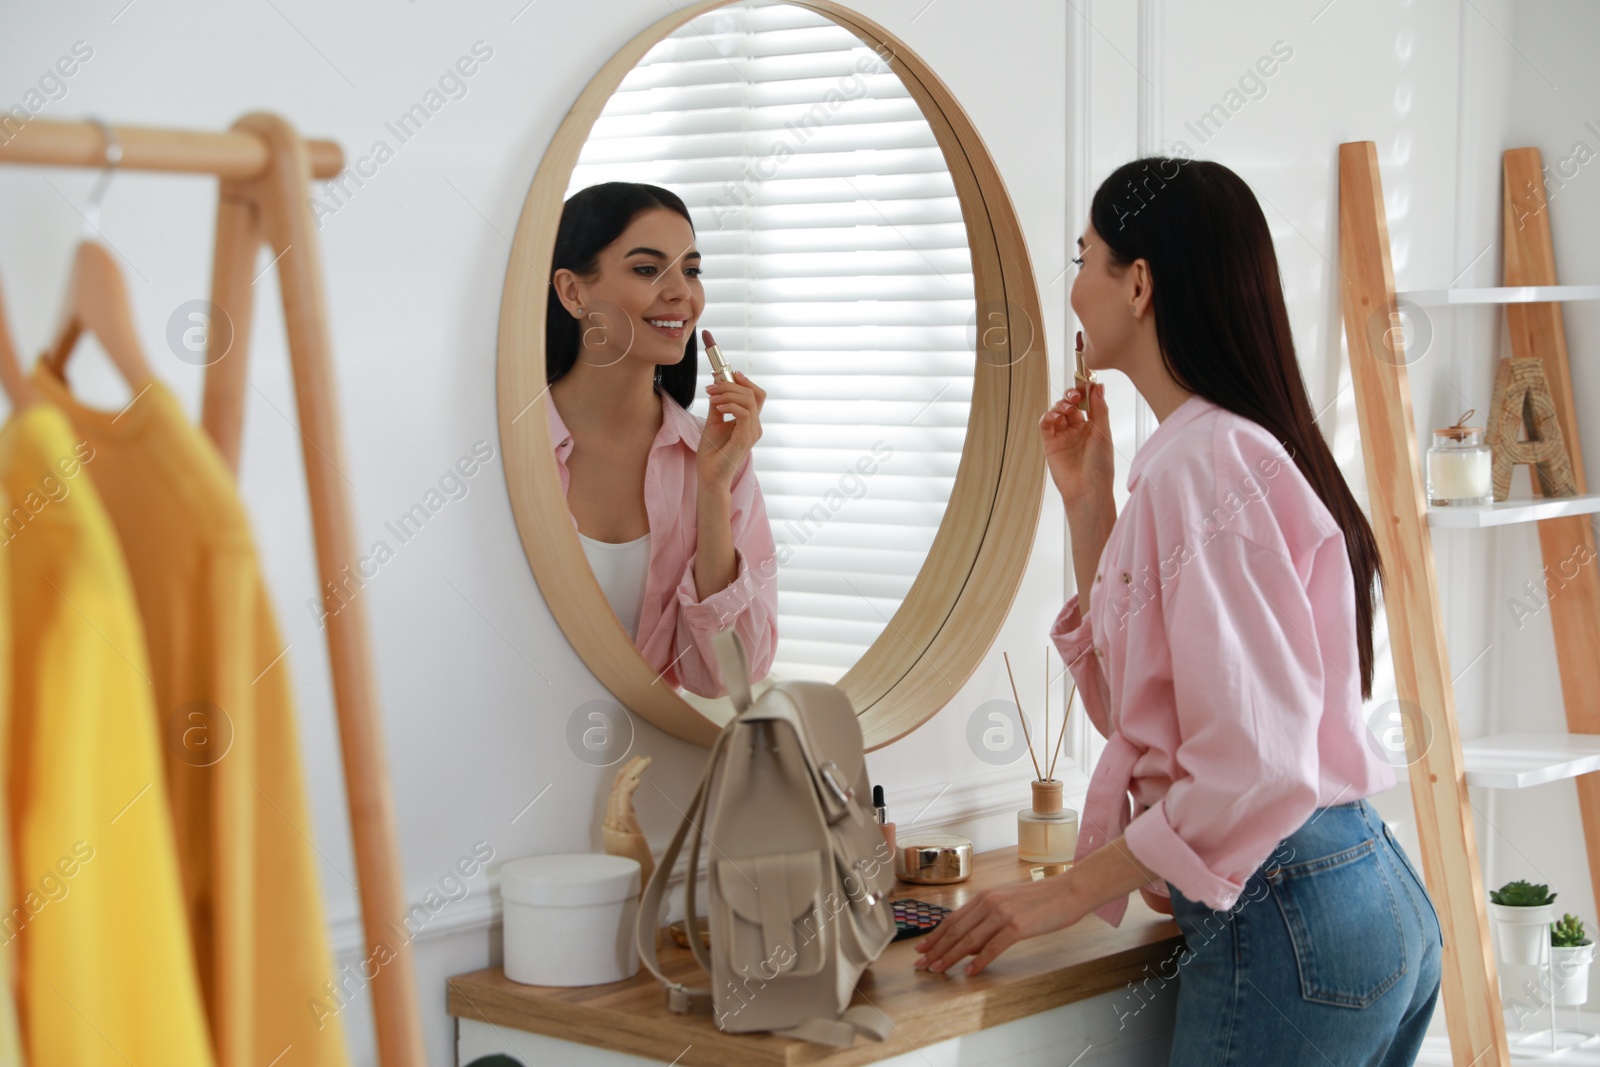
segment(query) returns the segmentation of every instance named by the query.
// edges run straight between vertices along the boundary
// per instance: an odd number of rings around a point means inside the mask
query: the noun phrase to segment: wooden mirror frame
[[[836,22],[879,52],[916,101],[935,134],[959,196],[972,260],[977,329],[973,398],[962,455],[946,512],[918,576],[883,632],[839,682],[858,711],[868,752],[894,742],[927,721],[955,695],[990,648],[1016,596],[1036,533],[1044,491],[1043,455],[1037,424],[1050,402],[1048,368],[1037,289],[1019,221],[995,165],[970,120],[944,84],[899,38],[847,7],[824,0],[785,0]],[[570,521],[562,490],[542,399],[547,389],[544,350],[547,277],[567,185],[593,124],[620,83],[650,49],[689,20],[739,0],[690,2],[633,37],[589,82],[558,129],[541,161],[518,221],[503,292],[498,339],[497,389],[500,436],[511,505],[525,552],[546,601],[575,651],[623,705],[674,737],[709,746],[721,728],[657,678],[605,600]]]

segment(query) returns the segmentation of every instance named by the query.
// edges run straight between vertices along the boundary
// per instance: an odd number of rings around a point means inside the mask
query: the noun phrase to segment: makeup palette
[[[898,941],[927,933],[938,927],[951,910],[942,906],[910,898],[906,898],[892,902],[897,931],[893,940]]]

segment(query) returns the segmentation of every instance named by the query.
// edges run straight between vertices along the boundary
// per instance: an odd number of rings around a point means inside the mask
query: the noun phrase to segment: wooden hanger
[[[42,356],[45,366],[65,382],[65,366],[85,329],[96,337],[128,385],[137,393],[152,380],[153,376],[138,341],[126,288],[119,268],[103,245],[87,239],[79,245],[75,259],[62,323],[54,345]]]
[[[13,413],[20,411],[38,398],[24,376],[13,345],[2,296],[0,298],[0,384],[10,401]]]
[[[65,382],[65,366],[85,329],[96,337],[130,388],[137,394],[154,378],[140,346],[121,270],[104,245],[86,236],[75,256],[62,322],[53,345],[42,357],[43,365]],[[110,128],[105,122],[96,119],[106,137],[106,169],[90,200],[86,234],[97,229],[99,207],[115,167],[121,157],[121,149]]]

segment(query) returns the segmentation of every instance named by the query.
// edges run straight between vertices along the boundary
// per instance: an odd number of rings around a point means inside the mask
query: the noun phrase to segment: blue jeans
[[[1226,913],[1187,899],[1168,883],[1174,917],[1184,935],[1185,949],[1180,959],[1171,1064],[1216,1066],[1330,1064],[1336,1067],[1412,1065],[1434,1009],[1440,987],[1442,936],[1437,916],[1421,878],[1375,810],[1365,799],[1317,809],[1249,879],[1235,906]]]

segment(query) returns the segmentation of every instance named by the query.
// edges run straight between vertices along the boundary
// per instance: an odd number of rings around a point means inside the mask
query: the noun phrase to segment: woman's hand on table
[[[1004,951],[1020,940],[1072,926],[1089,911],[1078,903],[1070,870],[1061,875],[985,889],[945,919],[941,925],[915,946],[920,954],[915,969],[944,972],[971,954],[974,958],[963,973],[975,976]]]
[[[951,915],[931,934],[917,944],[916,968],[944,972],[970,954],[974,959],[964,972],[974,976],[1017,941],[1071,926],[1101,905],[1146,886],[1161,878],[1128,850],[1125,837],[1120,837],[1090,851],[1060,875],[986,889]],[[1154,901],[1162,899],[1144,890],[1144,899],[1154,909],[1170,915],[1170,902],[1159,908]]]

